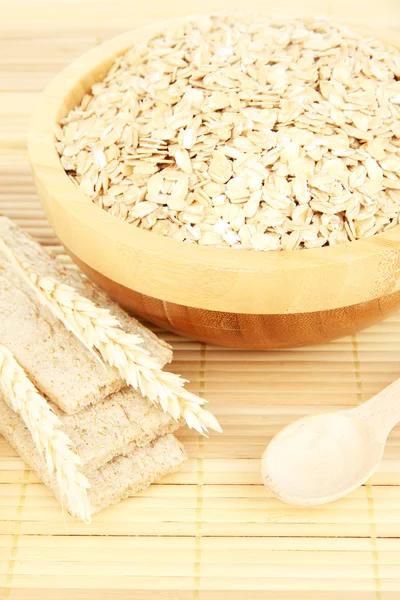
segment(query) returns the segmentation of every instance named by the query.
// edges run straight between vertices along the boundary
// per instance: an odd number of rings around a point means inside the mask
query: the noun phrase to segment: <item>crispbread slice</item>
[[[171,433],[155,440],[146,446],[137,449],[133,452],[125,455],[120,455],[99,469],[88,472],[87,477],[92,486],[89,495],[94,513],[135,494],[166,475],[177,471],[181,465],[187,458],[182,444]]]
[[[85,474],[91,486],[88,492],[93,514],[104,508],[136,493],[162,477],[177,470],[186,458],[183,447],[180,443],[171,433],[155,440],[146,446],[116,457],[98,469],[86,469]],[[4,401],[0,399],[0,431],[21,457],[36,473],[57,498],[61,502],[60,492],[55,475],[49,475],[45,462],[40,456],[28,430],[19,416],[10,409]],[[65,505],[66,501],[63,497],[62,502],[69,511],[69,506]]]
[[[121,454],[128,445],[132,450],[136,447],[143,446],[160,436],[173,432],[179,427],[179,423],[169,414],[164,412],[142,397],[140,393],[130,388],[124,388],[102,401],[88,407],[73,415],[67,415],[54,405],[52,407],[64,426],[63,430],[72,441],[85,469],[92,469],[100,467],[117,455]]]
[[[100,401],[113,392],[121,389],[125,384],[115,369],[101,365],[85,347],[64,326],[48,309],[39,303],[35,293],[16,271],[0,247],[0,341],[10,350],[38,388],[42,392],[65,412],[71,414],[90,404]],[[117,305],[108,299],[105,294],[78,273],[66,268],[7,218],[0,216],[0,236],[7,245],[19,258],[28,262],[42,275],[52,276],[59,281],[72,286],[80,293],[104,308],[108,308],[118,319],[123,326],[125,331],[139,334],[144,341],[143,345],[162,365],[171,360],[171,351],[168,345],[159,339],[135,319],[129,316]]]

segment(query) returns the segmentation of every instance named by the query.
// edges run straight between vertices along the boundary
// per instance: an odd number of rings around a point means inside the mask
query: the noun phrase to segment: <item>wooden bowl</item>
[[[103,78],[116,57],[138,41],[143,41],[162,27],[158,24],[122,35],[91,50],[60,73],[46,89],[31,122],[28,147],[34,178],[41,201],[51,224],[62,243],[75,261],[88,276],[133,314],[188,337],[209,343],[242,348],[279,348],[320,343],[345,335],[378,322],[400,305],[400,227],[364,240],[333,247],[287,252],[260,252],[188,245],[132,226],[114,217],[95,205],[79,191],[64,172],[54,145],[54,125],[76,105],[95,82]],[[394,45],[400,46],[398,35],[393,32],[357,28],[362,33],[379,37]]]

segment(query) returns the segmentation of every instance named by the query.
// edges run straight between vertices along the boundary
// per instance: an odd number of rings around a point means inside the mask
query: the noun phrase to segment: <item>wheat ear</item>
[[[222,431],[217,419],[208,411],[203,408],[206,401],[184,388],[185,381],[181,376],[163,370],[158,363],[141,345],[144,341],[137,335],[124,332],[116,318],[106,309],[101,308],[85,297],[79,295],[73,287],[61,283],[50,277],[42,277],[26,262],[21,262],[1,239],[0,244],[22,276],[35,291],[39,299],[90,351],[97,350],[104,362],[118,369],[121,376],[128,384],[137,389],[153,403],[160,406],[164,411],[170,413],[177,421],[182,415],[188,426],[205,435],[209,429]]]
[[[91,517],[91,508],[87,493],[90,485],[86,478],[79,470],[81,460],[75,451],[71,439],[59,428],[63,425],[57,416],[29,379],[24,371],[7,348],[0,344],[0,387],[3,392],[5,401],[13,411],[21,416],[32,437],[35,444],[41,456],[45,461],[50,474],[56,473],[57,482],[61,492],[61,497],[66,499],[70,512],[89,524]]]

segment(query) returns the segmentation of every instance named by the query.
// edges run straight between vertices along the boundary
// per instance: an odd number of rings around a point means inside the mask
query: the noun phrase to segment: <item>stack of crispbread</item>
[[[35,292],[16,270],[9,258],[0,248],[0,343],[8,349],[60,419],[62,430],[72,442],[81,462],[80,470],[86,477],[90,485],[88,493],[92,513],[135,493],[163,476],[176,470],[185,458],[183,447],[172,434],[180,424],[171,417],[153,405],[138,392],[127,387],[116,369],[101,364],[83,344],[39,301]],[[67,269],[7,219],[0,216],[0,238],[22,260],[27,260],[42,277],[50,276],[73,287],[82,295],[95,302],[98,306],[109,309],[128,333],[137,333],[143,340],[143,345],[162,366],[172,359],[171,348],[105,296],[102,292],[77,272]],[[57,497],[70,509],[65,499],[61,495],[56,476],[50,473],[21,417],[13,412],[0,389],[0,431]]]

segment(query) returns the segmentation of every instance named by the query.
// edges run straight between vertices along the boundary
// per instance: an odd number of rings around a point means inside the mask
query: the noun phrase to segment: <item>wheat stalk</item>
[[[35,291],[40,301],[92,352],[96,349],[104,362],[118,369],[121,376],[128,384],[137,389],[153,403],[157,405],[177,419],[183,416],[189,428],[193,428],[203,435],[210,429],[222,431],[217,419],[208,411],[203,408],[206,401],[184,388],[186,380],[178,375],[163,370],[155,359],[141,345],[144,341],[136,334],[125,333],[117,319],[106,309],[101,308],[85,297],[79,295],[73,287],[61,283],[50,277],[42,277],[26,262],[21,262],[2,240],[0,241],[2,247],[22,276]]]
[[[57,482],[61,492],[61,497],[66,499],[70,512],[89,524],[91,516],[91,508],[87,493],[90,485],[86,478],[79,470],[81,460],[75,451],[71,439],[59,428],[63,425],[57,416],[29,379],[24,370],[6,347],[0,344],[0,388],[3,392],[5,401],[12,410],[21,416],[32,437],[35,444],[41,456],[45,461],[50,474],[56,473]]]

